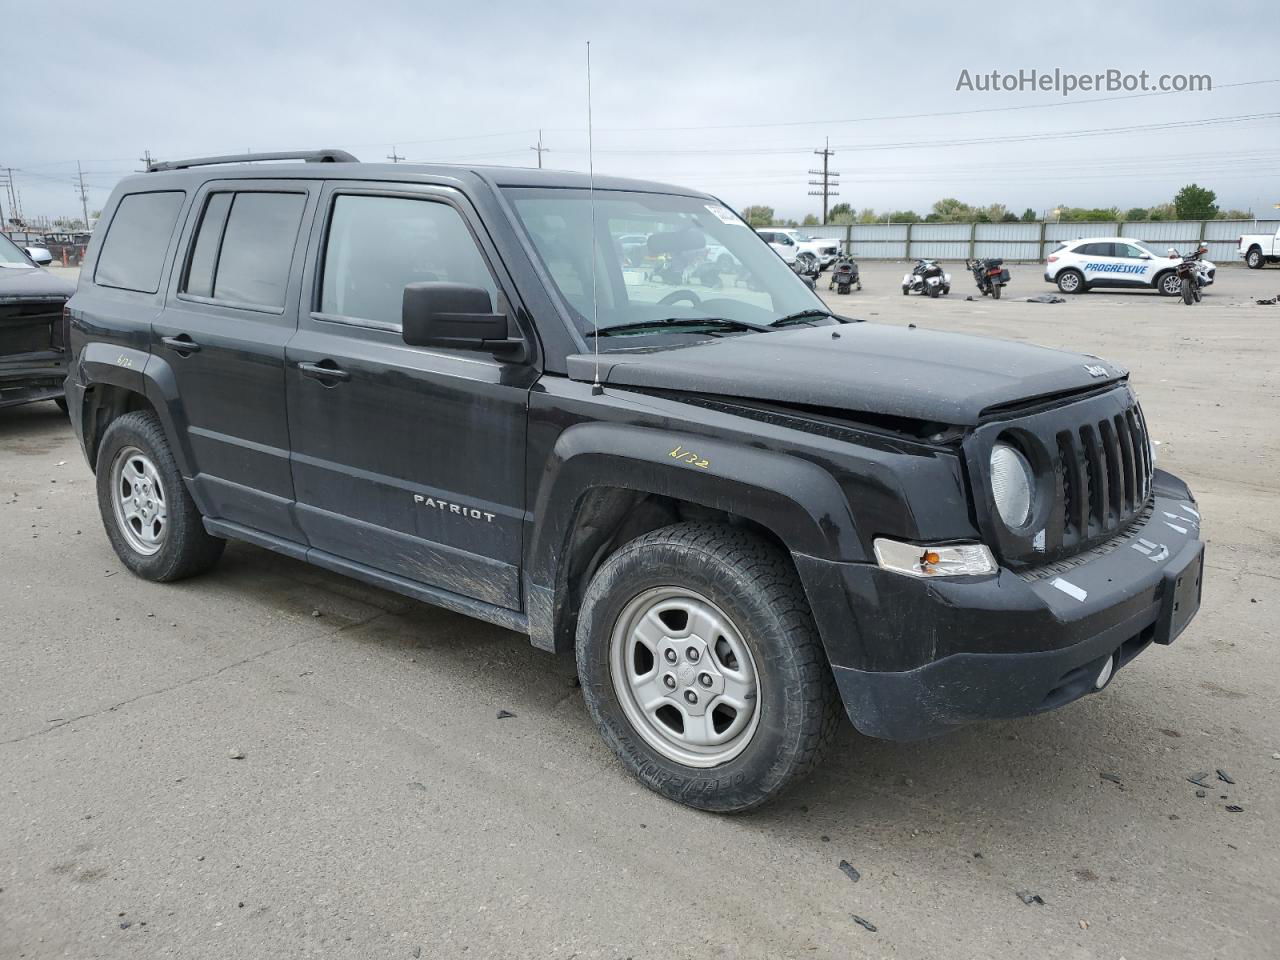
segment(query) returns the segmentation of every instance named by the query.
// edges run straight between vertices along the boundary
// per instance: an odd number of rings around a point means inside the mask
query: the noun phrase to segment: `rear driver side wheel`
[[[109,425],[100,444],[96,462],[96,483],[100,511],[110,542],[123,563],[134,573],[151,581],[173,581],[206,571],[218,561],[226,542],[208,534],[184,484],[161,425],[154,412],[134,411],[118,418]]]
[[[741,529],[709,523],[681,523],[649,533],[620,547],[596,572],[583,598],[576,640],[577,665],[585,701],[602,736],[630,772],[646,786],[668,798],[701,809],[720,812],[744,811],[768,801],[816,763],[840,715],[834,682],[803,591],[789,558],[771,543]]]

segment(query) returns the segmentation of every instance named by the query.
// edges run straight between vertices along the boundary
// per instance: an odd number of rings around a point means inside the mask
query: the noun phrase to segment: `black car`
[[[39,267],[22,249],[0,233],[0,407],[36,401],[54,400],[64,407],[63,386],[67,371],[66,365],[64,307],[74,290],[74,286]]]
[[[981,718],[1036,714],[1100,689],[1151,642],[1170,644],[1199,607],[1202,548],[1195,500],[1183,482],[1155,467],[1144,418],[1124,370],[1091,357],[982,338],[841,319],[741,219],[713,196],[650,182],[532,169],[364,164],[339,151],[251,158],[310,160],[263,167],[221,157],[165,164],[118,185],[91,244],[71,313],[70,415],[94,470],[107,535],[125,564],[145,579],[171,581],[209,569],[229,539],[241,540],[526,634],[539,649],[575,654],[585,701],[604,738],[635,776],[664,795],[707,810],[738,811],[763,803],[816,761],[842,710],[863,733],[891,739],[923,738]],[[618,239],[639,235],[665,258],[726,249],[736,262],[731,281],[695,291],[674,274],[625,268]]]

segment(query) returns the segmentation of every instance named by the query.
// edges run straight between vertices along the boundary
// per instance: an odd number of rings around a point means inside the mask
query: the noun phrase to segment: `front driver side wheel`
[[[577,666],[586,704],[602,736],[632,775],[649,788],[673,800],[708,811],[735,812],[754,808],[780,793],[795,778],[812,768],[833,732],[839,713],[834,681],[791,559],[770,542],[738,528],[708,523],[680,523],[644,535],[620,547],[596,572],[582,601],[576,641]]]

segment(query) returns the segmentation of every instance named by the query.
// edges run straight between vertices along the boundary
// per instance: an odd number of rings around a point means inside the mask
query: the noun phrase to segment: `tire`
[[[999,300],[1001,297],[1001,284],[993,284],[991,290],[991,295],[994,300]]]
[[[902,292],[904,296],[908,295],[909,293],[909,286],[904,285],[902,288]]]
[[[1187,305],[1191,305],[1195,302],[1194,285],[1194,280],[1190,278],[1184,278],[1180,280],[1180,291],[1183,301]]]
[[[53,398],[53,401],[63,413],[68,413],[69,409],[68,402],[64,395]]]
[[[1059,291],[1065,294],[1072,295],[1085,292],[1086,287],[1083,275],[1078,270],[1066,269],[1059,273],[1056,281]]]
[[[1202,302],[1202,288],[1200,282],[1193,283],[1193,296],[1196,303]]]
[[[582,602],[576,641],[577,666],[586,705],[604,740],[638,781],[667,798],[709,812],[741,812],[769,801],[816,764],[835,729],[840,710],[834,682],[801,585],[788,557],[773,544],[739,528],[701,522],[670,525],[627,543],[608,558],[593,577]],[[685,700],[707,688],[703,666],[716,675],[700,717],[687,711]],[[725,744],[697,744],[696,737],[715,730],[724,721]],[[750,715],[725,705],[733,689],[744,691],[737,702],[750,705]],[[634,695],[658,707],[643,710],[630,693],[632,682],[650,686]],[[698,631],[718,637],[710,646],[703,644]],[[686,720],[693,739],[686,741]]]
[[[99,508],[109,540],[124,565],[143,579],[159,582],[178,580],[206,571],[218,561],[226,542],[205,532],[200,515],[188,493],[157,416],[149,411],[134,411],[118,418],[109,425],[100,444],[96,462],[96,480]],[[143,511],[131,518],[126,512],[131,509]]]
[[[1167,271],[1156,278],[1155,283],[1156,288],[1162,295],[1175,297],[1182,294],[1182,282],[1175,272],[1171,271]]]
[[[937,299],[941,292],[941,286],[937,284],[927,286],[928,297]]]
[[[1258,247],[1251,247],[1247,253],[1245,259],[1246,265],[1251,269],[1260,269],[1265,266],[1266,260]]]

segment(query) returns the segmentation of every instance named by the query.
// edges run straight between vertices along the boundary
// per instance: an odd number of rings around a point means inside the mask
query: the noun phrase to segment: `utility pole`
[[[822,169],[809,169],[810,175],[821,176],[821,180],[810,180],[809,185],[822,188],[808,191],[809,195],[822,197],[822,223],[826,226],[828,219],[829,198],[840,194],[834,188],[838,186],[838,182],[835,178],[839,176],[839,171],[829,170],[829,160],[836,153],[829,148],[829,138],[826,138],[823,149],[815,150],[814,154],[822,157]]]
[[[0,183],[5,187],[9,202],[8,206],[10,221],[22,221],[22,213],[19,194],[14,180],[12,168],[4,168],[4,177],[0,179]]]
[[[407,158],[402,155],[398,155],[396,146],[393,144],[392,154],[386,156],[386,158],[394,163],[397,163],[403,160]]]
[[[543,147],[542,130],[538,130],[538,142],[536,146],[530,146],[529,149],[534,150],[537,154],[537,168],[542,169],[542,153],[549,152],[550,148]]]
[[[149,172],[153,163],[153,159],[150,153],[149,149],[145,149],[143,158],[138,158],[144,163],[144,167],[141,172]]]
[[[77,168],[79,184],[79,197],[82,203],[83,220],[86,232],[90,230],[89,219],[87,209],[87,195],[84,184],[82,171],[80,162],[77,160]]]

